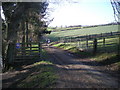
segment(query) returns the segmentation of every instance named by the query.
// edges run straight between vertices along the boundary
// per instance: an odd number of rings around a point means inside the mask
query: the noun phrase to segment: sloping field
[[[113,32],[117,32],[118,30],[118,25],[110,25],[108,26],[102,26],[87,28],[85,28],[73,30],[69,30],[63,31],[53,32],[49,35],[48,36],[49,38],[54,39],[61,37],[69,36],[73,37],[71,36],[81,36],[95,34],[106,33]]]

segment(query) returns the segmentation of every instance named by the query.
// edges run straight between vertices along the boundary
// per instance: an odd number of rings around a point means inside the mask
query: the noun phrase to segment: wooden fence
[[[77,41],[74,39],[82,39],[83,40],[88,39],[88,40],[96,38],[100,38],[114,36],[119,36],[120,34],[120,32],[110,32],[108,33],[95,34],[90,35],[76,36],[72,36],[60,37],[60,41],[68,42],[68,40],[72,42],[73,42]]]
[[[34,58],[38,58],[36,57],[40,58],[41,50],[41,44],[39,42],[33,43],[35,42],[32,42],[28,43],[16,43],[16,45],[14,59],[15,62],[27,60],[30,60]]]
[[[95,53],[99,51],[104,52],[109,51],[107,52],[112,51],[113,51],[117,49],[117,45],[118,45],[117,41],[114,41],[112,42],[107,39],[116,40],[118,40],[114,38],[117,38],[120,34],[120,32],[111,32],[109,33],[104,33],[91,35],[81,36],[74,37],[70,37],[60,38],[60,42],[72,45],[78,48],[78,49],[87,50],[91,51],[92,49],[93,53]],[[105,48],[108,47],[110,48]]]

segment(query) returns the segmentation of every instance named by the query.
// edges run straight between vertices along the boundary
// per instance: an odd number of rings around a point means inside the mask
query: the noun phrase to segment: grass
[[[47,61],[39,61],[41,62],[37,62],[33,64],[34,69],[34,73],[32,73],[17,85],[18,88],[39,88],[37,87],[42,88],[50,87],[54,86],[54,85],[56,81],[56,80],[58,77],[55,73],[55,71],[53,67],[52,66],[53,64],[51,62]]]
[[[112,52],[110,53],[103,53],[97,54],[97,55],[90,58],[90,59],[95,61],[102,65],[103,66],[107,66],[109,70],[116,71],[120,73],[120,57],[118,57],[118,55],[116,53]]]
[[[118,30],[118,25],[110,25],[108,26],[101,26],[89,28],[76,29],[72,30],[61,31],[53,32],[49,35],[47,35],[50,39],[54,41],[59,39],[61,37],[70,36],[68,37],[79,36],[89,35],[96,34],[106,33],[113,32],[117,32]]]
[[[74,46],[69,45],[71,44],[57,43],[59,44],[52,45],[59,48],[64,48],[62,49],[67,50],[74,53],[79,55],[83,58],[90,56],[92,56],[92,53],[88,52],[86,52],[83,50],[82,49],[80,50]]]
[[[112,66],[108,68],[114,68],[115,66],[115,70],[118,70],[119,72],[120,68],[120,58],[118,57],[116,52],[117,52],[117,39],[119,38],[115,37],[113,39],[113,37],[111,38],[107,38],[106,40],[106,44],[110,44],[111,45],[106,45],[104,49],[103,46],[103,44],[102,43],[98,43],[98,48],[99,52],[96,52],[98,53],[94,55],[91,51],[77,48],[75,45],[76,41],[75,43],[74,41],[74,45],[70,45],[73,44],[73,43],[62,43],[54,44],[53,46],[57,47],[62,48],[65,50],[67,50],[74,53],[78,55],[80,55],[81,58],[87,58],[91,60],[93,60],[99,63],[104,66]],[[104,40],[100,39],[99,38],[98,42],[102,42]],[[85,41],[82,41],[84,42],[80,42],[83,43],[85,44]],[[105,52],[100,52],[100,51],[104,51]],[[115,43],[116,43],[116,44],[112,44]]]
[[[31,66],[32,73],[31,73],[21,81],[18,83],[16,87],[19,88],[50,88],[54,87],[55,84],[57,79],[58,79],[58,76],[56,74],[56,69],[54,68],[54,64],[52,62],[48,61],[48,57],[49,58],[46,51],[43,49],[42,50],[42,54],[41,52],[42,56],[41,54],[42,58],[42,61],[38,61],[33,63],[32,65],[31,63],[32,68]]]
[[[97,40],[98,44],[97,42],[98,51],[102,52],[106,50],[107,51],[112,51],[110,52],[118,50],[117,49],[117,44],[118,38],[116,37],[106,37],[105,40],[105,47],[103,43],[103,39],[99,39]],[[88,49],[86,46],[86,41],[85,40],[83,41],[77,42],[79,41],[74,42],[62,43],[55,44],[54,46],[66,49],[73,48],[75,47],[79,49],[80,50],[81,49],[88,50],[86,49],[92,50],[93,48],[93,40],[88,40]]]
[[[46,64],[53,64],[49,61],[42,61],[34,63],[34,65]]]

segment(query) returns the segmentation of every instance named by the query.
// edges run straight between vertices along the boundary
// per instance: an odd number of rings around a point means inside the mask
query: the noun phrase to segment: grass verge
[[[78,55],[82,58],[87,58],[93,61],[94,61],[98,62],[101,66],[105,66],[109,68],[111,70],[116,71],[120,71],[120,59],[117,55],[117,53],[113,52],[108,52],[110,53],[104,52],[105,53],[101,52],[103,53],[100,52],[95,55],[92,53],[87,51],[81,50],[79,50],[79,49],[75,47],[70,45],[70,44],[59,43],[54,45],[53,46],[64,49],[65,50],[67,50],[74,53]]]
[[[20,83],[17,85],[17,87],[22,88],[50,88],[54,87],[55,84],[58,77],[56,74],[56,69],[54,67],[53,63],[49,61],[48,60],[49,56],[48,58],[47,52],[43,49],[42,50],[42,54],[41,52],[42,60],[43,61],[39,61],[37,62],[32,64],[32,66],[33,70],[35,71],[28,76]]]
[[[114,71],[116,71],[120,73],[120,57],[118,57],[118,55],[114,52],[110,52],[112,53],[100,53],[95,56],[90,58],[92,60],[96,61],[102,65],[103,66],[107,66],[108,69]]]
[[[48,61],[39,61],[41,62],[37,62],[33,64],[32,68],[34,68],[34,72],[32,73],[28,76],[16,86],[19,88],[49,88],[53,87],[56,81],[56,79],[59,77],[55,74],[55,70],[52,63]]]
[[[14,66],[14,70],[12,70],[11,71],[14,75],[14,71],[16,72],[16,69],[18,73],[16,75],[15,73],[15,77],[11,77],[14,79],[14,82],[8,87],[13,88],[50,88],[55,87],[56,81],[58,78],[57,74],[56,73],[57,70],[56,69],[53,63],[47,60],[49,59],[49,58],[46,51],[43,49],[42,48],[42,52],[41,55],[42,53],[41,57],[42,55],[42,60],[40,60],[40,57],[38,60],[34,59],[31,61],[28,60],[27,62],[23,62],[26,64],[20,63],[18,64],[20,65]],[[22,72],[24,73],[21,73]]]
[[[94,55],[90,52],[87,52],[81,49],[82,50],[80,50],[74,46],[70,45],[71,44],[57,43],[59,44],[54,44],[53,46],[64,49],[65,50],[67,50],[71,52],[81,56],[81,58],[87,58],[92,56]]]

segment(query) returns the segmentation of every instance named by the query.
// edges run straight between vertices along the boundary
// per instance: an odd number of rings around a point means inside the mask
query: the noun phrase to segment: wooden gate
[[[14,62],[18,62],[21,61],[19,62],[29,60],[36,59],[40,58],[41,49],[41,45],[40,42],[31,42],[29,43],[16,43],[15,53],[14,58]]]

